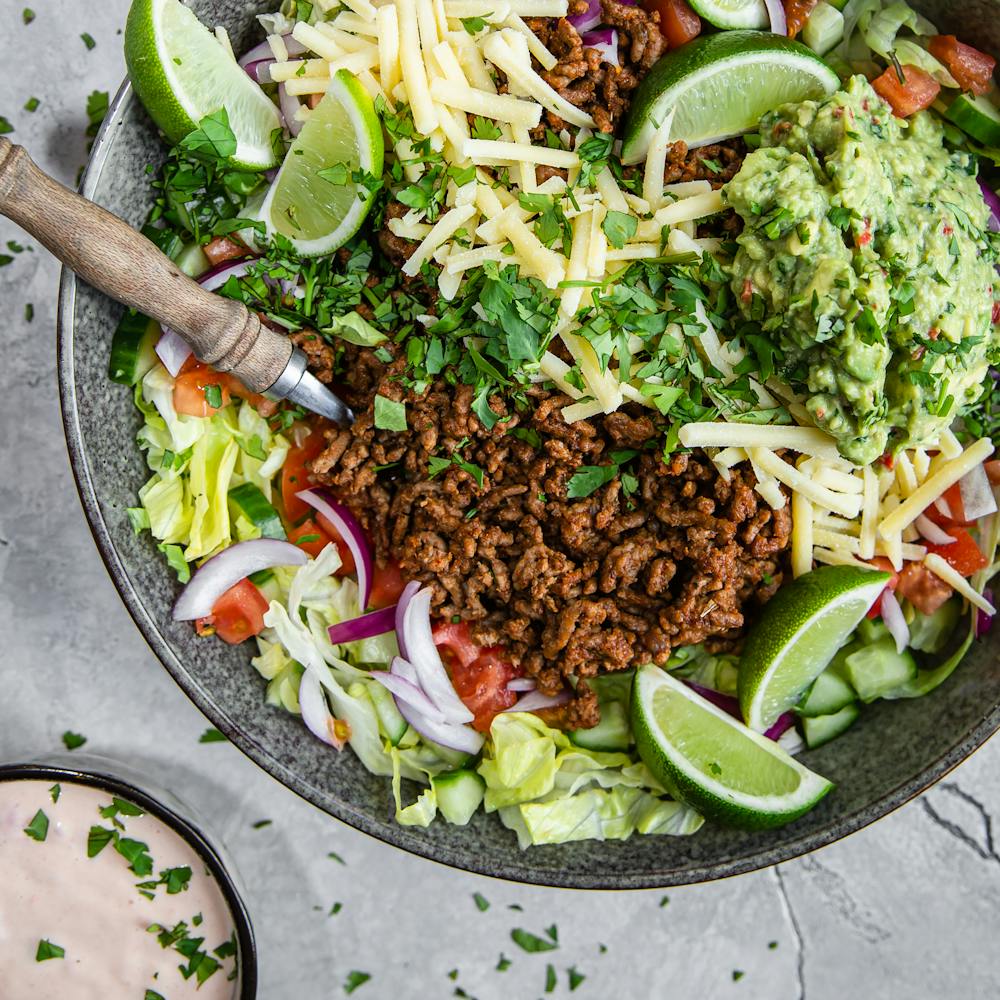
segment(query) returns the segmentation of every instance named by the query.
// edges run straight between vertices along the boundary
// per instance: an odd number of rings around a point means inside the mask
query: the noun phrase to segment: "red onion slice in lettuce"
[[[764,736],[773,741],[778,741],[784,733],[791,729],[794,724],[794,714],[791,712],[787,712],[779,716],[777,720],[765,731]]]
[[[371,594],[373,574],[373,563],[371,550],[363,530],[353,514],[323,489],[311,489],[297,493],[298,498],[312,507],[329,521],[348,547],[354,557],[359,593],[360,610],[367,608]]]
[[[401,700],[408,702],[411,707],[420,712],[432,722],[443,723],[447,722],[444,715],[430,700],[418,686],[415,682],[403,676],[397,665],[399,658],[395,658],[390,671],[373,671],[371,675],[373,679],[387,689],[393,696],[398,706]]]
[[[565,704],[571,699],[572,695],[570,691],[566,690],[554,696],[546,695],[536,690],[527,693],[512,706],[504,711],[504,713],[521,712],[532,712],[555,707]]]
[[[742,716],[737,698],[714,690],[705,686],[689,680],[683,682],[704,699],[742,722]]]
[[[891,589],[887,588],[883,592],[880,603],[880,611],[884,624],[895,641],[897,652],[901,654],[909,645],[910,633],[901,606]]]
[[[279,106],[282,117],[289,132],[293,138],[297,137],[301,131],[304,123],[297,118],[297,113],[302,104],[298,98],[289,94],[284,82],[278,84]]]
[[[269,57],[248,63],[244,68],[248,76],[255,82],[259,84],[271,83],[270,68],[274,65],[276,61],[273,57]]]
[[[421,584],[416,581],[410,581],[404,588],[395,609],[395,627],[397,642],[401,655],[405,661],[409,655],[406,646],[403,624],[406,610],[411,600],[421,588]]]
[[[300,566],[308,563],[308,556],[302,549],[286,541],[260,538],[236,543],[206,561],[195,573],[180,595],[174,607],[172,616],[175,621],[187,621],[209,616],[220,597],[234,585],[254,573],[277,566]]]
[[[764,0],[770,23],[770,30],[774,33],[787,36],[788,32],[788,28],[786,15],[782,0]]]
[[[336,721],[330,710],[319,679],[313,671],[306,670],[301,679],[298,696],[303,721],[309,730],[321,740],[339,751],[346,745],[346,741],[336,736],[334,725]]]
[[[352,619],[332,625],[328,630],[329,641],[335,645],[352,642],[384,634],[394,629],[396,612],[396,605],[385,609],[380,609]]]
[[[954,543],[956,539],[924,514],[920,514],[916,519],[915,524],[916,529],[924,539],[936,545],[946,545]]]
[[[567,18],[570,24],[576,29],[578,33],[582,34],[595,28],[601,23],[602,17],[602,9],[600,0],[588,0],[587,10],[580,14],[571,16]]]

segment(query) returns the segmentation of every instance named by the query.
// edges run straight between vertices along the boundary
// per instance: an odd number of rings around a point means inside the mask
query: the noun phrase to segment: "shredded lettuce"
[[[737,696],[737,687],[739,656],[723,654],[714,655],[707,652],[700,646],[687,646],[675,650],[667,666],[668,670],[677,676],[726,695]]]
[[[591,751],[575,746],[563,732],[546,726],[538,717],[527,713],[504,713],[495,718],[478,772],[486,780],[485,811],[497,811],[502,822],[517,833],[520,847],[585,839],[624,839],[634,832],[682,834],[694,833],[701,825],[703,819],[683,804],[663,798],[664,790],[645,767],[627,754]]]
[[[927,50],[915,42],[908,39],[898,39],[895,44],[895,54],[901,66],[912,65],[925,71],[943,86],[951,88],[958,88],[958,84],[948,69]]]

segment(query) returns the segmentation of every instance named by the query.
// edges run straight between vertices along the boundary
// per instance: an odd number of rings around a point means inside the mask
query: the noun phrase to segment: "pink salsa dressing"
[[[222,892],[193,848],[172,829],[150,815],[129,815],[120,809],[114,817],[101,815],[100,810],[113,806],[111,792],[65,781],[57,786],[38,780],[0,781],[0,992],[8,1000],[106,1000],[110,997],[162,996],[166,1000],[234,1000],[235,937],[232,918]],[[197,973],[186,979],[178,968],[189,968],[184,937],[202,939],[202,975],[217,961],[219,968],[200,985]],[[164,946],[149,926],[160,925],[177,940]],[[167,884],[137,888],[138,883],[157,882],[172,868]],[[93,851],[103,839],[107,842],[95,857],[88,857],[88,837]],[[136,860],[134,841],[147,847]],[[141,875],[130,869],[130,862],[142,872],[149,864],[152,870]],[[62,949],[63,957],[36,958]],[[108,832],[92,834],[96,826]],[[124,802],[126,811],[138,808]],[[119,850],[112,837],[118,832]]]

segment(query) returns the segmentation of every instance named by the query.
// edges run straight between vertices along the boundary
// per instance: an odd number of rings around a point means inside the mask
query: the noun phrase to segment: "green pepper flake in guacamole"
[[[750,154],[724,194],[745,224],[729,273],[744,324],[740,334],[764,333],[775,344],[778,376],[800,394],[815,423],[837,438],[842,455],[861,465],[903,445],[929,442],[981,393],[989,364],[1000,352],[1000,339],[992,323],[996,250],[987,229],[988,212],[977,184],[975,157],[945,148],[942,129],[928,113],[897,120],[863,77],[855,76],[842,91],[822,101],[783,106],[761,119],[761,147]]]

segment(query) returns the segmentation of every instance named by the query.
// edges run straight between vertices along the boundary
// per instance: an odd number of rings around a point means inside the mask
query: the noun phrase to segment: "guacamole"
[[[995,257],[987,227],[989,214],[977,184],[975,157],[944,147],[944,132],[928,112],[897,120],[863,77],[855,76],[843,90],[822,101],[783,106],[761,119],[759,148],[750,153],[723,195],[745,223],[728,273],[742,320],[736,333],[767,339],[778,378],[798,392],[815,423],[837,438],[843,456],[863,465],[900,446],[929,442],[981,393],[989,364],[1000,344],[993,322]]]

